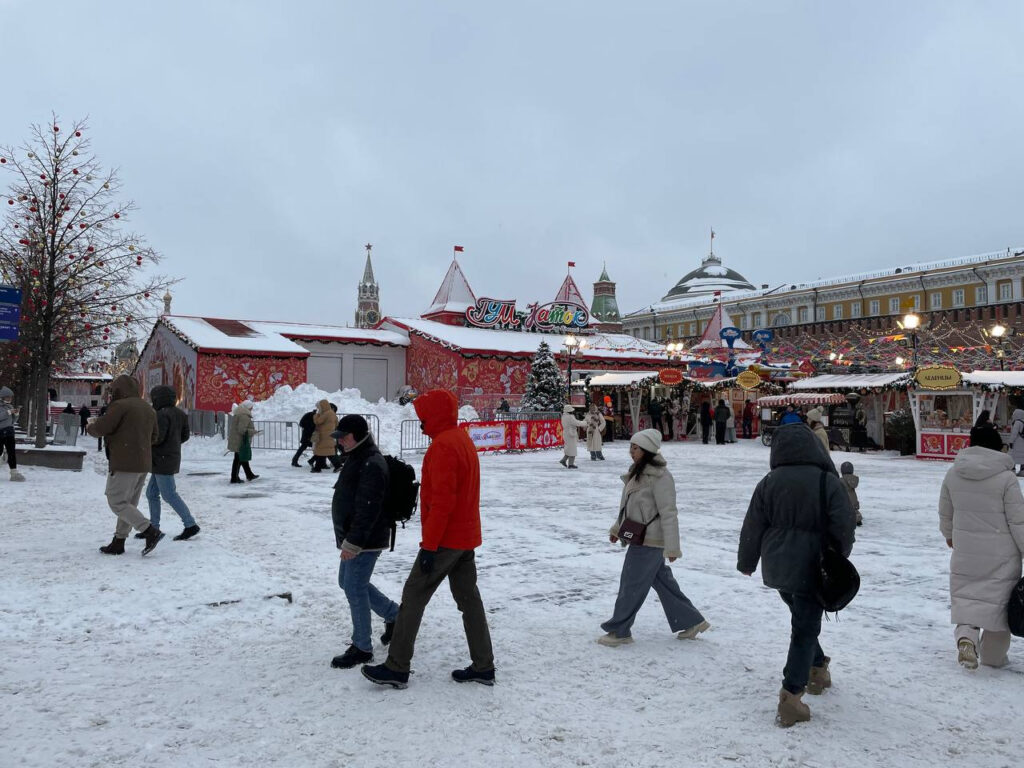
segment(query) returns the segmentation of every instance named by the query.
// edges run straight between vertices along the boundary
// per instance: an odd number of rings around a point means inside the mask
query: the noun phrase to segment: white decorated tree
[[[10,184],[0,202],[5,212],[0,227],[0,280],[22,290],[20,339],[0,347],[0,367],[10,380],[19,380],[32,406],[30,420],[39,447],[45,445],[47,391],[52,372],[60,367],[103,354],[124,337],[141,333],[157,317],[159,296],[173,282],[150,271],[160,257],[140,236],[124,228],[134,204],[120,199],[117,173],[104,169],[90,151],[84,121],[65,127],[55,117],[50,125],[32,125],[29,140],[19,147],[0,146],[0,171],[7,171]]]
[[[531,367],[521,404],[522,410],[539,411],[560,411],[565,400],[565,379],[548,344],[542,341],[531,363]]]

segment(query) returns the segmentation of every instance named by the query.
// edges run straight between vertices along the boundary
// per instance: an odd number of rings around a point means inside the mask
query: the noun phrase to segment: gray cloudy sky
[[[209,316],[341,323],[352,322],[365,242],[372,241],[385,314],[417,314],[428,306],[458,243],[467,249],[461,262],[477,295],[550,300],[572,259],[586,298],[606,259],[624,312],[658,299],[707,252],[708,226],[715,226],[717,253],[754,283],[807,279],[1024,245],[1024,87],[1024,2],[869,2],[520,0],[509,3],[449,0],[390,2],[239,1],[115,2],[0,0],[4,68],[0,144],[19,143],[33,122],[89,116],[94,149],[105,164],[120,167],[125,190],[141,209],[132,222],[165,257],[163,270],[186,279],[175,290],[174,312]]]

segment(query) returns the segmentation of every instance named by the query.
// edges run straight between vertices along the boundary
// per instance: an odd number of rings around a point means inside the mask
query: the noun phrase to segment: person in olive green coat
[[[240,456],[245,436],[249,438],[250,452],[252,438],[257,432],[254,428],[251,411],[253,404],[247,400],[235,406],[232,412],[232,417],[228,435],[228,450],[234,454],[233,459],[230,483],[241,483],[242,481],[239,477],[239,468],[243,469],[247,480],[251,481],[260,477],[252,471],[247,457],[244,462]]]

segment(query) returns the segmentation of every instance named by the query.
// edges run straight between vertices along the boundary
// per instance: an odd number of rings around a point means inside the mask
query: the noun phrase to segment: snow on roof
[[[454,257],[435,296],[429,309],[422,314],[428,315],[443,311],[464,313],[470,307],[475,306],[477,299],[457,261]]]
[[[657,375],[651,371],[644,372],[612,372],[591,376],[589,380],[591,387],[602,387],[629,386],[633,384]],[[586,383],[584,382],[574,382],[574,384],[579,383]]]
[[[970,373],[963,374],[962,378],[965,382],[974,384],[1001,385],[1015,387],[1024,387],[1024,371],[983,371],[977,370]]]
[[[52,379],[57,380],[73,381],[77,380],[82,381],[111,381],[114,377],[108,373],[92,373],[82,372],[80,373],[65,373],[55,374],[51,376]]]
[[[304,356],[309,354],[308,350],[288,337],[344,342],[407,345],[409,341],[400,333],[334,326],[258,321],[221,321],[215,318],[163,315],[160,320],[200,351],[212,351],[249,352],[254,354]],[[217,326],[228,326],[244,335],[229,334]]]
[[[799,405],[840,404],[846,402],[845,396],[841,393],[802,392],[798,393],[766,396],[758,398],[757,402],[759,406],[779,406],[791,403]]]
[[[450,348],[465,352],[483,352],[530,355],[534,354],[542,341],[546,342],[555,354],[563,354],[565,350],[563,343],[565,336],[561,334],[547,334],[485,329],[449,325],[419,318],[389,318],[384,322],[401,329],[407,329],[420,335],[437,341]],[[579,354],[578,359],[649,359],[653,362],[665,362],[668,356],[662,344],[635,338],[626,334],[594,333],[580,336],[586,340],[586,345]]]
[[[828,389],[840,389],[879,388],[891,385],[902,380],[910,381],[910,374],[903,372],[898,373],[870,374],[822,375],[810,377],[792,382],[787,387],[792,391]]]

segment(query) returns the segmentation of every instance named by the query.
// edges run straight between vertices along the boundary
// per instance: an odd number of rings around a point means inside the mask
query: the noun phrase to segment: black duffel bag
[[[822,528],[822,546],[815,597],[825,612],[837,612],[847,606],[859,592],[860,578],[858,571],[849,559],[831,545],[828,539],[828,519],[826,514],[827,502],[826,487],[827,473],[822,472],[820,482],[820,517]]]
[[[1019,637],[1024,637],[1024,578],[1021,578],[1014,587],[1010,595],[1008,606],[1008,619],[1009,629],[1012,635]]]

